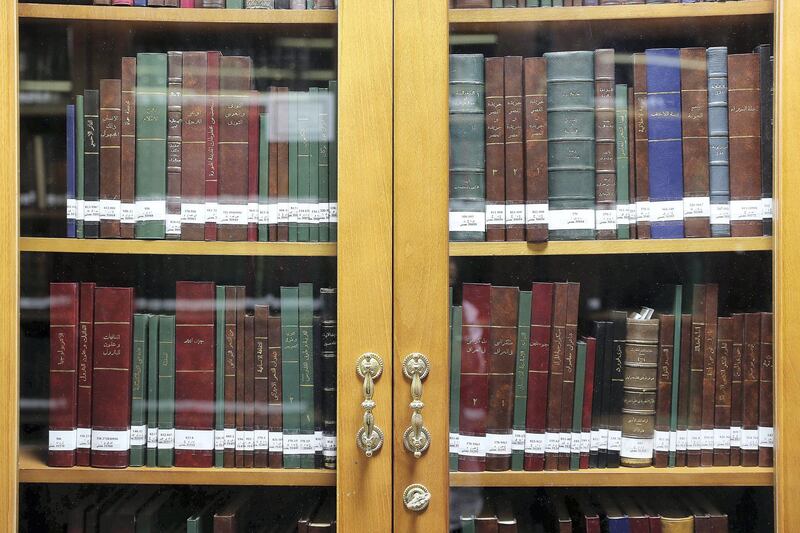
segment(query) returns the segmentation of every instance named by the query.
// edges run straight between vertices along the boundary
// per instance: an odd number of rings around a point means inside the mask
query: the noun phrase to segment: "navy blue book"
[[[709,138],[710,192],[711,210],[710,214],[711,230],[712,237],[730,237],[730,218],[729,205],[730,197],[729,174],[728,81],[727,76],[728,52],[726,47],[712,47],[707,50],[708,78],[708,99],[709,111],[708,116]]]
[[[67,141],[66,153],[67,175],[67,203],[66,207],[67,221],[67,237],[76,237],[76,216],[77,212],[76,193],[76,146],[75,137],[76,133],[75,126],[75,105],[67,105],[66,115]]]
[[[134,0],[133,4],[134,6],[145,7],[147,6],[147,0]]]
[[[651,226],[651,238],[680,238],[684,237],[683,210],[683,173],[682,150],[680,57],[678,47],[646,50],[647,103],[648,119],[648,162]]]

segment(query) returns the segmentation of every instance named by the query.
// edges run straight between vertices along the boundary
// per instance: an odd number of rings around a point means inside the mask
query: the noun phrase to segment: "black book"
[[[620,451],[622,424],[622,412],[624,397],[624,354],[625,350],[627,313],[623,311],[612,311],[613,333],[607,337],[606,349],[609,349],[608,337],[611,337],[611,367],[609,409],[608,413],[609,427],[609,449],[608,456],[607,467],[620,467]]]
[[[84,90],[84,225],[84,238],[99,238],[99,189],[100,185],[99,166],[100,139],[99,124],[99,90]]]
[[[313,410],[314,420],[315,445],[314,464],[315,468],[323,468],[323,440],[324,430],[323,417],[322,352],[322,338],[321,317],[316,314],[313,318],[313,374],[314,406]]]
[[[772,213],[771,202],[773,195],[773,95],[774,88],[773,81],[773,66],[772,47],[768,44],[757,46],[755,51],[759,54],[760,74],[760,107],[761,111],[760,120],[761,148],[761,176],[762,208],[769,208],[769,216],[763,219],[764,235],[772,235]]]
[[[321,308],[321,351],[322,385],[322,420],[323,442],[323,467],[331,469],[336,468],[336,414],[337,350],[337,303],[336,290],[332,288],[320,288]]]
[[[605,366],[605,344],[607,331],[606,322],[600,321],[593,321],[593,334],[596,340],[595,363],[594,382],[592,396],[592,417],[591,428],[593,445],[590,452],[589,463],[590,468],[600,468],[600,456],[605,461],[607,441],[600,441],[601,428],[607,430],[607,424],[603,416],[603,388],[606,381],[604,372]],[[597,440],[600,444],[595,446]]]

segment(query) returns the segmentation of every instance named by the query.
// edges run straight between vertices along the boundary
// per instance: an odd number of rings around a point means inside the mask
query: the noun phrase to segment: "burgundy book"
[[[567,349],[566,344],[566,328],[568,297],[568,283],[554,283],[554,290],[550,352],[550,357],[546,422],[545,465],[545,470],[557,470],[562,427],[561,422],[564,367],[564,361]]]
[[[656,394],[653,465],[659,468],[664,468],[668,466],[669,460],[671,404],[673,375],[674,338],[675,316],[670,314],[661,314],[659,318],[659,332],[658,363],[656,387]]]
[[[525,193],[526,209],[526,241],[531,242],[544,242],[548,240],[548,230],[547,226],[548,190],[547,100],[546,63],[545,58],[525,58],[524,63],[524,102],[525,124],[525,165],[526,187]]]
[[[714,466],[730,466],[730,438],[731,416],[731,377],[733,349],[733,317],[719,317],[718,326],[715,380],[715,388],[714,441],[713,462]]]
[[[259,93],[251,90],[249,99],[248,114],[248,200],[247,223],[247,241],[258,241],[258,198],[259,194],[258,187],[260,122],[259,117]]]
[[[220,81],[219,72],[221,52],[209,51],[207,55],[206,102],[205,173],[205,191],[206,217],[204,238],[207,242],[217,240],[217,229],[218,211],[217,198],[218,194],[219,136],[219,93]]]
[[[773,314],[765,312],[761,314],[760,353],[759,404],[758,433],[759,431],[758,466],[767,467],[773,466],[773,443],[774,439],[773,420]]]
[[[708,87],[706,49],[701,47],[693,47],[680,49],[681,77],[682,140],[683,154],[684,224],[686,237],[710,237],[709,169]]]
[[[268,378],[269,394],[268,398],[269,430],[270,441],[268,462],[269,468],[282,468],[283,464],[282,455],[282,429],[283,425],[282,414],[282,379],[281,320],[279,316],[268,317]]]
[[[687,466],[693,467],[700,466],[702,437],[701,433],[703,405],[703,371],[705,334],[706,298],[706,286],[702,284],[695,284],[693,288],[692,307],[692,323],[689,391],[687,459]]]
[[[246,369],[245,352],[246,343],[245,320],[245,288],[238,285],[235,289],[235,305],[236,317],[235,321],[236,335],[235,368],[235,426],[236,430],[235,453],[235,467],[239,468],[244,466],[245,437],[246,385],[248,373]]]
[[[90,466],[91,439],[91,426],[93,347],[94,309],[94,299],[95,283],[81,283],[79,289],[80,293],[78,343],[78,362],[77,421],[77,441],[76,462],[77,466]]]
[[[254,423],[255,361],[254,357],[255,347],[255,317],[251,315],[244,316],[244,331],[245,335],[244,356],[244,403],[243,407],[244,415],[243,419],[244,423],[244,432],[243,467],[248,468],[252,468],[254,459]]]
[[[120,193],[121,163],[121,84],[119,79],[102,79],[100,83],[100,232],[100,238],[120,238],[120,221],[121,197]]]
[[[167,179],[166,202],[166,239],[179,239],[181,235],[181,214],[182,146],[182,90],[183,68],[183,52],[172,51],[168,53],[168,85],[167,102],[168,118],[167,141]]]
[[[205,201],[206,187],[205,174],[206,170],[207,110],[206,90],[208,75],[208,52],[183,52],[181,157],[181,240],[205,240]]]
[[[224,414],[225,446],[223,454],[223,463],[225,468],[231,468],[235,466],[236,416],[236,360],[237,338],[236,318],[237,308],[236,296],[237,286],[225,286],[225,301],[224,362],[225,366],[224,375]]]
[[[677,423],[676,466],[687,466],[688,425],[690,405],[691,367],[692,345],[692,314],[682,314],[681,319],[680,362],[679,369],[673,369],[673,372],[679,372],[678,413]]]
[[[504,87],[504,71],[505,57],[493,57],[485,59],[485,138],[486,145],[485,152],[486,200],[486,241],[505,241],[506,235],[505,218],[506,214],[505,165],[505,110]]]
[[[707,284],[705,303],[706,307],[705,322],[704,356],[703,369],[702,408],[702,427],[701,466],[713,466],[714,429],[715,382],[716,376],[716,354],[718,286],[714,284]]]
[[[571,434],[573,423],[573,411],[577,355],[577,326],[578,320],[580,284],[571,282],[567,284],[566,318],[565,327],[565,345],[563,361],[563,374],[561,404],[561,431],[559,439],[558,470],[569,470],[571,454]]]
[[[277,105],[278,144],[277,149],[277,190],[278,208],[277,241],[288,242],[289,199],[288,156],[288,87],[277,87],[278,96]]]
[[[278,90],[274,87],[270,87],[270,99],[267,112],[269,116],[269,167],[268,171],[269,179],[268,197],[271,210],[277,209],[278,187],[278,125],[279,107],[274,100]],[[268,239],[271,243],[277,241],[277,226],[275,222],[275,215],[271,215],[268,227]]]
[[[491,286],[491,328],[489,333],[488,362],[488,407],[486,425],[486,436],[487,444],[486,471],[505,471],[511,469],[511,443],[514,395],[514,376],[516,355],[519,289],[515,287],[503,287]]]
[[[488,352],[491,324],[491,285],[464,283],[462,301],[463,309],[461,378],[460,391],[458,471],[484,471],[486,464],[486,426],[488,406]]]
[[[757,313],[746,313],[744,321],[743,385],[742,406],[741,466],[758,466],[759,442],[758,434],[759,418],[759,386],[761,367],[760,337],[761,333],[761,315]]]
[[[742,410],[742,398],[744,347],[744,314],[740,313],[732,314],[733,322],[733,332],[731,366],[731,390],[730,394],[731,410],[730,428],[731,434],[731,445],[730,462],[731,466],[739,466],[741,462],[741,450]]]
[[[126,239],[134,239],[135,215],[135,157],[136,105],[135,91],[136,77],[136,57],[124,57],[121,63],[121,104],[120,126],[121,136],[120,197],[121,201],[120,220],[120,237]]]
[[[617,239],[616,194],[616,125],[615,102],[615,61],[613,49],[600,49],[595,51],[594,71],[595,89],[595,179],[596,201],[596,239]]]
[[[595,372],[596,346],[596,339],[593,337],[584,337],[587,347],[584,388],[583,391],[583,402],[581,420],[581,443],[579,469],[588,469],[589,465],[591,434],[591,426]]]
[[[633,54],[634,60],[634,104],[635,126],[634,132],[636,185],[635,195],[636,211],[637,239],[650,239],[649,202],[648,144],[647,80],[646,65],[646,55],[642,53]]]
[[[523,83],[522,56],[507,56],[505,60],[504,68],[505,146],[505,181],[506,203],[506,241],[524,241],[525,237],[524,146],[523,126],[524,122],[523,109]]]
[[[526,410],[526,438],[524,462],[524,469],[530,471],[540,471],[544,469],[546,420],[547,408],[549,367],[553,298],[553,283],[532,283],[532,299],[528,380],[528,392]]]
[[[253,419],[254,441],[254,452],[253,467],[264,468],[268,466],[269,432],[269,362],[268,358],[269,350],[268,323],[269,309],[267,305],[255,305],[254,340],[254,414]]]
[[[129,462],[129,432],[131,404],[132,317],[134,310],[134,290],[130,288],[97,287],[95,291],[95,311],[92,392],[92,432],[91,467],[126,468]]]
[[[180,467],[211,467],[213,463],[214,437],[215,353],[215,283],[180,281],[176,283],[175,340],[175,444],[174,465]]]
[[[76,465],[77,431],[77,389],[79,305],[78,283],[50,283],[50,367],[49,377],[50,393],[48,467],[67,467]]]

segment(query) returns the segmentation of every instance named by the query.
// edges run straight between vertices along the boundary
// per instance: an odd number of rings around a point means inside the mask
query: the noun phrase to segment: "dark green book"
[[[670,437],[669,458],[668,467],[676,467],[677,443],[678,407],[679,399],[680,373],[681,343],[682,327],[681,322],[683,303],[683,285],[675,285],[674,303],[672,311],[675,318],[674,322],[673,351],[673,361],[670,422]]]
[[[540,7],[540,5],[539,0],[526,0],[526,7]]]
[[[629,144],[628,89],[626,84],[617,84],[615,89],[616,93],[616,150],[617,200],[617,239],[630,239],[630,217],[629,167],[630,163]]]
[[[586,366],[587,344],[583,341],[577,341],[577,357],[575,371],[575,378],[573,404],[572,427],[570,453],[570,470],[579,470],[582,424],[582,417],[585,377]]]
[[[300,401],[299,346],[299,291],[297,287],[281,287],[281,303],[280,301],[282,358],[281,366],[282,380],[283,432],[283,460],[284,468],[300,468],[301,460],[299,445],[299,439],[301,412]]]
[[[310,192],[310,151],[311,147],[310,140],[310,101],[308,93],[297,93],[297,200],[299,204],[298,213],[297,238],[298,242],[308,242],[310,238],[310,229],[312,214]]]
[[[225,0],[225,7],[228,9],[242,9],[244,8],[243,4],[243,0]]]
[[[130,449],[129,462],[130,466],[145,466],[146,439],[147,435],[147,378],[148,348],[147,344],[148,316],[144,314],[134,314],[133,337],[133,352],[131,370],[131,392]]]
[[[315,451],[314,442],[315,419],[314,406],[314,342],[313,319],[313,285],[309,283],[301,283],[298,288],[299,298],[298,302],[299,334],[299,363],[300,410],[301,454],[300,459],[302,468],[314,468],[314,455]]]
[[[159,346],[158,369],[158,467],[173,467],[174,445],[174,408],[175,386],[175,317],[162,315],[159,319]]]
[[[216,286],[215,323],[216,327],[215,334],[216,342],[215,353],[215,436],[214,467],[223,467],[223,460],[225,436],[224,427],[224,389],[225,367],[225,286]]]
[[[595,238],[595,121],[594,98],[594,53],[589,51],[544,53],[547,64],[548,163],[549,203],[549,240],[591,240]]]
[[[338,127],[337,129],[338,121],[338,83],[335,79],[329,82],[328,89],[330,93],[331,111],[328,122],[329,126],[329,147],[328,151],[329,157],[328,177],[329,189],[329,242],[336,242],[337,238],[338,218]]]
[[[84,104],[83,95],[77,95],[75,108],[76,116],[75,122],[76,126],[76,132],[75,136],[76,146],[76,197],[77,203],[76,226],[76,238],[84,238],[84,227],[83,223],[84,211],[84,183],[85,177],[84,156]]]
[[[159,53],[138,53],[137,58],[136,117],[136,148],[135,187],[136,213],[135,236],[140,239],[165,239],[166,197],[167,127],[167,54]]]
[[[461,347],[462,341],[462,306],[454,306],[452,309],[452,327],[450,351],[450,399],[449,422],[449,465],[450,471],[458,471],[458,466],[459,418],[460,400]]]
[[[449,61],[450,163],[449,219],[450,241],[483,241],[485,237],[485,153],[484,96],[485,92],[484,77],[484,56],[480,54],[451,54]]]
[[[517,337],[517,352],[515,372],[515,381],[512,450],[512,471],[523,471],[526,420],[527,394],[531,314],[531,304],[532,296],[531,291],[520,291]]]
[[[329,92],[327,88],[319,88],[318,117],[318,195],[320,207],[319,242],[327,242],[329,239],[329,150],[330,122],[329,110],[330,106],[329,101]]]
[[[259,205],[258,210],[258,240],[266,243],[269,239],[269,204],[270,200],[268,196],[269,186],[269,144],[270,142],[269,115],[263,112],[260,116],[259,164],[259,173],[258,178],[259,184],[258,201]]]
[[[309,222],[309,242],[319,242],[320,215],[319,196],[319,98],[318,88],[310,87],[308,97],[308,108],[307,108],[309,123],[308,127],[310,148],[309,159],[309,193],[308,201],[310,204],[311,218]]]
[[[491,7],[494,8],[499,8],[503,7],[503,0],[492,0],[491,3]]]
[[[298,195],[299,188],[298,173],[298,105],[299,97],[297,92],[288,92],[288,172],[289,212],[289,225],[288,229],[290,242],[298,242],[299,206],[300,199]]]
[[[148,355],[147,378],[147,446],[146,460],[147,466],[152,467],[157,466],[158,431],[158,375],[159,361],[158,357],[159,351],[159,315],[148,315]]]

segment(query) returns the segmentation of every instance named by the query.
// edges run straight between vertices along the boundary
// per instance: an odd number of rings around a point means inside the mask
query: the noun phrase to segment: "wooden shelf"
[[[103,469],[87,467],[57,468],[48,467],[44,462],[33,450],[22,448],[20,452],[18,471],[20,483],[63,483],[86,484],[169,484],[192,485],[245,485],[268,486],[336,486],[336,470],[286,469],[247,469],[131,467],[123,469]]]
[[[595,469],[575,471],[513,472],[450,472],[450,483],[452,487],[654,487],[681,486],[774,486],[774,468],[736,467],[674,468],[641,468]]]
[[[529,244],[525,242],[450,242],[450,256],[470,256],[581,255],[676,253],[769,251],[773,249],[773,237],[749,237],[745,238],[665,239],[578,241],[555,241],[539,244]]]
[[[298,24],[333,25],[337,23],[337,12],[333,10],[256,10],[234,9],[160,9],[140,7],[120,7],[36,4],[19,4],[17,9],[19,19],[106,21],[123,21],[127,23],[149,24],[154,23],[207,24],[213,23],[234,24]]]
[[[157,241],[139,240],[89,239],[61,238],[20,237],[19,248],[21,252],[58,253],[132,254],[179,255],[226,255],[249,256],[319,256],[336,257],[336,243],[241,242],[155,240]]]

